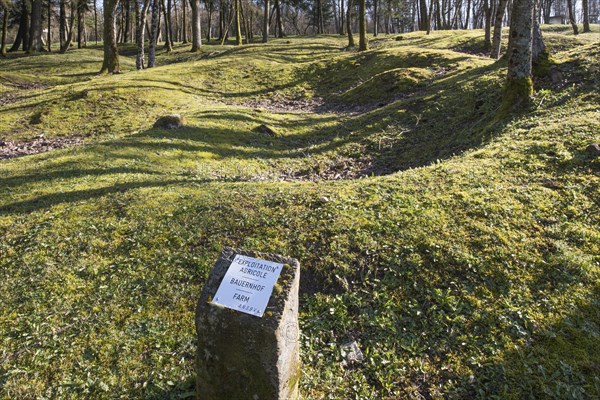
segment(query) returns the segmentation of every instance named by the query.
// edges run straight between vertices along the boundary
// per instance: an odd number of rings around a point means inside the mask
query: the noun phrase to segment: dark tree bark
[[[583,18],[583,33],[591,32],[590,28],[589,15],[589,7],[588,0],[582,0]]]
[[[182,0],[182,43],[186,44],[188,43],[187,34],[187,5],[186,0]]]
[[[147,15],[148,9],[150,5],[150,0],[143,0],[141,11],[138,5],[136,0],[136,40],[137,46],[136,63],[136,67],[139,71],[144,68],[145,48],[145,30],[147,19]]]
[[[283,27],[281,15],[282,15],[281,8],[281,4],[280,0],[274,0],[275,13],[277,30],[277,36],[278,38],[282,38],[286,35],[285,34]]]
[[[269,17],[270,1],[268,0],[264,0],[263,27],[263,36],[262,40],[263,44],[268,42],[269,28]]]
[[[532,52],[533,30],[534,0],[514,0],[511,15],[511,21],[509,37],[508,56],[508,70],[505,96],[504,97],[505,105],[509,107],[528,101],[533,92],[532,73]]]
[[[494,24],[493,39],[491,51],[491,58],[496,59],[500,58],[501,47],[502,31],[502,23],[504,14],[508,0],[500,0],[497,8],[496,9],[495,21]]]
[[[358,51],[364,51],[368,50],[368,43],[366,27],[366,0],[359,0],[359,46]]]
[[[155,66],[156,50],[159,31],[160,7],[160,0],[152,0],[151,23],[149,49],[148,62],[147,67],[151,68]]]
[[[373,0],[373,31],[375,38],[378,34],[378,17],[379,19],[378,10],[378,0]]]
[[[119,59],[116,35],[116,14],[118,2],[117,0],[103,0],[103,5],[104,27],[103,31],[104,49],[104,58],[102,67],[100,73],[119,73]]]
[[[428,10],[426,0],[419,0],[419,30],[423,31],[427,31],[428,29]]]
[[[78,19],[77,28],[77,46],[79,49],[83,47],[83,42],[84,20],[84,16],[86,4],[86,0],[78,0],[77,5],[77,21]]]
[[[191,51],[196,52],[200,50],[201,44],[201,24],[200,5],[199,0],[190,0],[190,4],[192,9],[192,18],[191,22],[192,26],[192,46]]]
[[[59,9],[59,36],[60,48],[62,49],[66,41],[66,8],[65,6],[66,0],[60,0]]]
[[[571,0],[567,0],[567,4],[569,20],[573,30],[574,34],[574,35],[578,35],[579,33],[575,18],[573,6],[573,1]]]
[[[122,6],[124,10],[124,29],[123,42],[125,43],[129,43],[130,41],[130,29],[131,31],[130,22],[130,17],[131,1],[129,0],[122,0]]]
[[[3,23],[1,39],[0,46],[0,56],[6,56],[6,40],[8,27],[9,15],[9,9],[8,5],[5,4],[3,7]]]
[[[352,16],[353,0],[348,0],[347,9],[347,18],[346,18],[348,37],[348,47],[354,47],[355,45],[354,38],[352,32]]]
[[[28,53],[34,53],[42,51],[42,0],[32,0],[31,22],[29,35],[30,37],[30,42],[28,50]]]
[[[207,22],[207,33],[206,35],[207,43],[210,43],[212,32],[212,21],[214,10],[214,0],[207,0],[208,15]]]
[[[492,12],[490,4],[489,5],[490,0],[484,0],[485,27],[484,48],[487,50],[491,49],[492,45],[491,38],[491,16]]]
[[[47,9],[47,48],[48,52],[51,52],[51,39],[52,41],[51,32],[51,20],[52,4],[52,0],[48,0]]]

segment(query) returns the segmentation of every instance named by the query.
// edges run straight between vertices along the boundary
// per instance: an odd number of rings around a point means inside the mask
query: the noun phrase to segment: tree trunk
[[[426,0],[420,0],[419,3],[419,12],[420,17],[419,22],[419,30],[423,31],[427,31],[429,26],[428,19],[427,5]]]
[[[268,42],[269,28],[269,17],[270,1],[268,0],[264,0],[263,31],[263,36],[262,40],[263,44]]]
[[[241,9],[240,11],[241,5],[241,0],[233,0],[234,2],[234,25],[236,38],[235,43],[237,45],[242,45],[241,21]]]
[[[366,28],[366,0],[359,0],[359,46],[358,51],[364,51],[368,50],[368,42]]]
[[[73,9],[74,2],[70,2],[70,13],[69,22],[65,21],[65,40],[64,44],[60,47],[60,53],[63,54],[67,52],[70,48],[73,37],[73,28],[75,17],[75,13]],[[66,14],[65,17],[66,20]]]
[[[190,4],[192,9],[192,22],[191,20],[192,28],[192,46],[191,51],[196,52],[200,50],[201,44],[201,22],[200,5],[199,0],[190,0]]]
[[[207,39],[207,43],[210,43],[212,32],[212,21],[214,9],[214,0],[207,0],[208,13],[207,22],[207,32],[206,37]]]
[[[103,5],[104,27],[103,31],[104,49],[104,58],[102,67],[100,73],[119,73],[119,58],[116,37],[116,13],[118,2],[117,0],[104,0]]]
[[[94,29],[96,46],[98,43],[98,39],[99,35],[98,28],[97,7],[97,0],[94,0]]]
[[[168,34],[170,46],[170,51],[172,51],[173,41],[172,17],[171,11],[172,5],[172,0],[167,0],[166,9],[166,13],[165,20],[167,24],[165,27],[167,28],[168,26]]]
[[[161,0],[162,9],[163,13],[163,17],[165,22],[165,41],[164,48],[168,54],[169,53],[172,52],[172,44],[171,35],[170,22],[168,18],[167,8],[166,5],[165,0]]]
[[[282,39],[285,35],[285,31],[284,33],[281,15],[281,4],[280,0],[274,0],[275,9],[275,13],[277,30],[277,37]]]
[[[488,50],[491,49],[492,45],[491,38],[491,7],[489,3],[490,0],[484,0],[485,25],[485,26],[484,49]]]
[[[159,32],[160,4],[160,0],[152,0],[151,23],[149,50],[148,62],[147,67],[151,68],[155,66],[156,50]]]
[[[52,0],[48,0],[47,11],[47,48],[48,52],[51,52],[51,38],[52,40],[51,33],[51,20],[52,4]]]
[[[589,17],[589,7],[588,0],[582,0],[583,18],[583,33],[591,32],[590,28]]]
[[[34,53],[42,51],[42,0],[32,0],[31,22],[29,35],[30,37],[30,42],[28,50],[28,53]]]
[[[77,27],[77,46],[80,50],[83,46],[83,39],[84,21],[83,16],[86,4],[86,0],[78,0],[77,5],[77,18],[78,22]]]
[[[532,73],[532,48],[534,0],[514,0],[512,9],[508,51],[508,68],[506,90],[504,97],[505,106],[512,107],[525,101],[527,101],[533,92]]]
[[[496,60],[500,58],[501,47],[502,31],[502,26],[503,18],[506,7],[508,0],[500,0],[499,4],[496,10],[495,20],[494,25],[493,39],[490,57]]]
[[[378,16],[379,18],[378,11],[378,0],[373,0],[373,32],[375,37],[377,37],[378,33]]]
[[[137,46],[136,63],[136,67],[139,71],[144,68],[145,48],[145,30],[147,18],[147,14],[150,4],[150,0],[143,0],[142,8],[141,12],[137,3],[136,4],[136,38]]]
[[[348,0],[347,9],[347,16],[346,21],[347,25],[348,37],[348,47],[353,47],[356,45],[355,44],[352,32],[352,12],[353,0]]]
[[[575,18],[573,6],[573,0],[567,0],[567,4],[569,20],[573,30],[574,35],[578,35],[579,32],[578,29]]]
[[[122,0],[122,7],[124,10],[124,20],[125,18],[124,29],[123,42],[125,43],[129,43],[130,41],[130,12],[131,4],[130,0]]]
[[[182,41],[183,45],[188,43],[187,34],[187,5],[186,0],[182,0]]]
[[[1,38],[0,47],[0,56],[6,56],[6,41],[8,26],[9,14],[9,10],[8,5],[4,5],[3,8],[4,11],[3,16],[3,25]]]

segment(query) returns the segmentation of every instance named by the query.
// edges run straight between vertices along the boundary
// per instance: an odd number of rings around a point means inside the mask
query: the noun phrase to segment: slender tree
[[[0,47],[0,56],[6,57],[6,40],[8,27],[9,15],[9,11],[10,11],[8,3],[3,3],[3,1],[0,5],[1,7],[2,5],[3,13],[3,22],[1,38]]]
[[[169,14],[167,11],[167,6],[164,0],[161,1],[161,6],[163,13],[163,18],[165,22],[165,41],[164,48],[167,52],[168,53],[172,52],[172,41],[171,34],[172,36],[171,28],[171,24],[169,20]]]
[[[359,0],[359,46],[358,51],[364,51],[368,50],[368,43],[366,25],[366,0]]]
[[[136,0],[135,6],[136,8],[136,43],[137,47],[136,62],[136,68],[139,70],[144,69],[145,33],[147,18],[147,14],[150,4],[150,0],[142,0],[141,9],[139,3],[138,5],[138,0]]]
[[[533,31],[534,0],[514,0],[512,8],[508,52],[508,68],[506,89],[504,99],[506,106],[510,107],[528,100],[533,92],[532,73],[532,53]]]
[[[264,5],[263,26],[263,36],[262,40],[263,44],[268,42],[269,28],[269,14],[270,4],[269,0],[264,0]]]
[[[152,68],[155,66],[156,50],[159,31],[160,7],[160,0],[152,0],[151,24],[150,31],[149,53],[147,67]]]
[[[241,21],[241,0],[234,0],[234,11],[235,15],[234,20],[234,25],[236,38],[235,42],[237,46],[242,44]]]
[[[100,73],[119,73],[119,59],[116,32],[116,14],[118,2],[117,0],[103,0],[103,7],[104,25],[103,29],[104,51],[104,58],[102,67]]]
[[[577,24],[575,19],[575,15],[573,5],[573,0],[567,0],[567,4],[569,20],[573,30],[574,35],[578,35],[579,31],[578,30]]]
[[[589,5],[588,0],[582,0],[583,18],[583,33],[591,32],[590,28],[589,15]]]
[[[502,28],[502,23],[504,15],[508,0],[499,0],[499,3],[496,9],[496,12],[494,25],[493,38],[490,58],[497,59],[500,57],[501,48]]]
[[[191,5],[192,13],[192,22],[191,20],[192,28],[192,46],[191,51],[196,52],[200,50],[201,44],[201,23],[200,4],[200,0],[189,0]]]
[[[346,21],[347,25],[348,41],[348,47],[354,47],[355,43],[354,38],[352,32],[352,16],[353,0],[348,0],[347,9],[347,16]]]
[[[285,35],[283,27],[282,19],[281,14],[282,16],[281,7],[281,1],[279,0],[274,0],[275,16],[276,19],[277,35],[278,38],[283,38]]]

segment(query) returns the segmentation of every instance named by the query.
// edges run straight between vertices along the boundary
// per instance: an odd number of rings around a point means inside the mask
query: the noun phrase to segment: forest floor
[[[156,69],[135,71],[132,47],[123,48],[122,75],[97,75],[102,58],[101,47],[27,57],[17,54],[0,62],[0,398],[184,399],[194,397],[195,305],[208,273],[224,245],[298,257],[302,267],[300,314],[303,370],[300,391],[304,399],[439,398],[597,398],[600,394],[600,158],[585,151],[590,143],[600,141],[600,25],[590,34],[573,36],[566,27],[543,27],[556,76],[536,78],[532,104],[508,114],[499,112],[507,66],[482,56],[482,31],[431,32],[384,36],[371,40],[371,50],[361,53],[346,49],[344,37],[289,38],[239,47],[207,45],[198,54],[179,44],[172,54],[160,53]],[[356,339],[366,358],[353,366],[344,362],[340,346]],[[185,126],[174,130],[152,128],[159,115],[183,114]]]

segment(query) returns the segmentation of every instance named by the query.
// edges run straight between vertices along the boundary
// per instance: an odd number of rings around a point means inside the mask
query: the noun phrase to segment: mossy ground
[[[362,54],[345,51],[344,37],[278,39],[267,45],[207,46],[197,55],[179,45],[172,55],[161,55],[156,70],[134,71],[132,58],[124,55],[122,75],[100,76],[101,48],[0,61],[1,91],[11,101],[0,109],[0,136],[9,139],[85,135],[87,145],[0,162],[0,398],[185,398],[194,396],[194,308],[204,281],[223,245],[295,256],[302,264],[301,313],[303,374],[299,385],[304,398],[595,398],[600,393],[600,308],[599,159],[590,158],[584,151],[589,142],[600,141],[598,50],[596,36],[548,33],[551,57],[566,79],[557,85],[548,78],[535,80],[536,92],[528,110],[498,119],[506,70],[503,65],[478,55],[482,31],[387,36],[370,42],[372,50]],[[366,357],[362,364],[343,367],[339,346],[350,339],[357,339]],[[187,127],[176,130],[151,129],[157,115],[184,114]],[[280,134],[274,138],[253,130],[263,122]],[[299,111],[293,104],[312,101],[325,106]],[[260,104],[288,105],[276,110]]]

